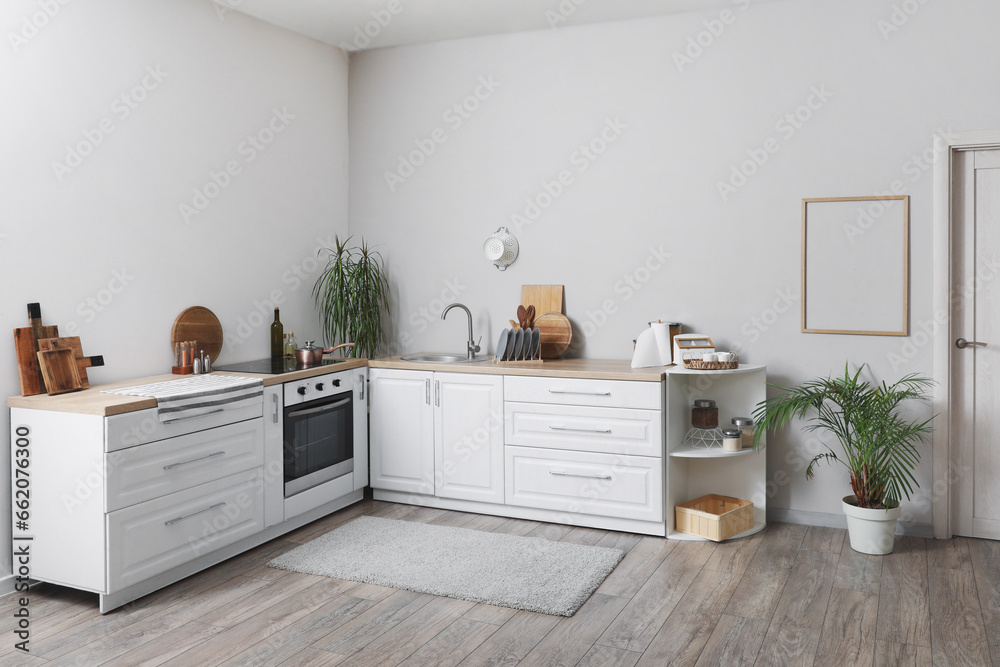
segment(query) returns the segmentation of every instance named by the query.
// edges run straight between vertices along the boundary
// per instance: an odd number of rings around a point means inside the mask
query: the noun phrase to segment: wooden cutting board
[[[80,379],[81,388],[85,389],[90,387],[86,368],[91,367],[99,367],[104,365],[104,361],[103,356],[98,355],[89,357],[83,355],[80,337],[75,336],[73,337],[64,337],[44,338],[38,341],[39,350],[42,351],[66,348],[73,350]]]
[[[562,313],[552,312],[547,312],[535,318],[534,326],[541,330],[541,358],[546,359],[553,359],[562,356],[568,349],[572,341],[572,327],[570,321]]]
[[[31,303],[27,305],[30,327],[14,329],[15,345],[18,363],[19,379],[22,396],[29,396],[44,393],[46,388],[37,357],[38,348],[38,340],[44,338],[58,337],[58,326],[45,326],[41,324],[40,303]]]
[[[49,350],[44,350],[37,353],[39,365],[43,376],[48,395],[54,395],[66,393],[78,390],[82,388],[74,351],[68,347]]]
[[[185,309],[176,319],[171,332],[171,353],[176,343],[193,340],[197,342],[196,354],[203,350],[209,355],[214,363],[220,354],[223,343],[223,331],[221,323],[215,314],[207,308],[200,306],[196,306]]]
[[[563,313],[564,285],[522,285],[520,304],[524,306],[534,305],[537,314],[554,313]]]

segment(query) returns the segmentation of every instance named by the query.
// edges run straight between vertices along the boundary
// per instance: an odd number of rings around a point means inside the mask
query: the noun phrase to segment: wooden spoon
[[[523,305],[519,305],[517,309],[517,317],[519,324],[521,328],[526,328],[525,320],[526,320],[527,311]]]
[[[525,328],[532,328],[535,317],[536,310],[534,305],[529,305],[526,310],[525,323]]]

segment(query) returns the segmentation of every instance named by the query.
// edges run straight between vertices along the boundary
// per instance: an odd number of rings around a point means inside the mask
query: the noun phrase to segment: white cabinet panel
[[[106,417],[105,449],[109,452],[212,428],[231,423],[260,417],[263,413],[263,402],[252,406],[201,415],[168,423],[161,423],[157,415],[157,409],[153,408]]]
[[[498,503],[502,503],[504,498],[503,425],[503,376],[456,373],[434,373],[435,454],[436,458],[435,495],[440,497]]]
[[[658,382],[584,379],[522,376],[506,377],[505,388],[505,400],[509,401],[606,407],[620,407],[658,410],[662,409],[662,383]]]
[[[261,466],[263,455],[262,447],[263,427],[260,418],[122,450],[106,454],[106,508],[109,512]]]
[[[265,528],[280,523],[284,520],[284,494],[283,423],[283,392],[282,385],[264,387],[263,463],[264,475],[264,516]]]
[[[506,446],[506,504],[578,513],[651,521],[663,521],[663,459],[657,458],[552,450]]]
[[[192,488],[107,514],[108,592],[112,592],[144,580],[221,547],[263,530],[262,469],[232,475],[223,480]]]
[[[533,403],[507,402],[505,406],[504,425],[506,444],[570,450],[661,457],[663,453],[663,439],[662,412],[658,410],[633,410],[621,408],[603,408]]]
[[[370,373],[370,390],[372,394],[372,404],[370,416],[371,468],[371,484],[373,488],[424,494],[434,494],[434,418],[431,400],[433,373],[427,372],[372,369]]]

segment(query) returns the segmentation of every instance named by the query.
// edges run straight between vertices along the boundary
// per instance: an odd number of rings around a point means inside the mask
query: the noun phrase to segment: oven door
[[[289,497],[330,480],[353,472],[353,391],[347,391],[333,396],[288,407],[284,411],[284,497]]]

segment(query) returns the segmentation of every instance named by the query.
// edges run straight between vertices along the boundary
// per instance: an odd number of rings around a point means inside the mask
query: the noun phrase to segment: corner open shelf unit
[[[719,426],[730,426],[732,417],[750,417],[756,405],[766,397],[766,367],[746,365],[737,369],[717,371],[699,371],[673,367],[667,373],[667,446],[669,461],[667,536],[671,539],[701,541],[705,538],[678,532],[675,527],[675,506],[712,493],[753,501],[754,505],[754,527],[729,539],[735,539],[758,532],[766,526],[766,456],[763,442],[758,452],[748,449],[738,452],[727,452],[720,448],[693,447],[685,443],[685,436],[691,428],[691,410],[694,400],[703,398],[716,400],[719,410]]]

